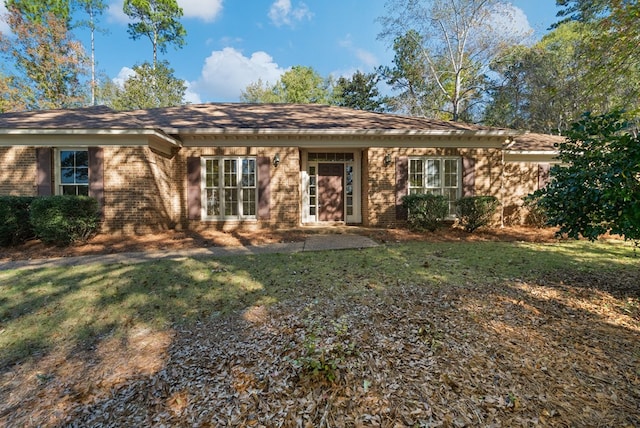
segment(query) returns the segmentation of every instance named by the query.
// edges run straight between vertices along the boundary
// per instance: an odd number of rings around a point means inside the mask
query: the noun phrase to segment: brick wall
[[[180,197],[177,209],[181,227],[199,231],[213,228],[224,230],[295,227],[299,225],[301,208],[300,171],[300,165],[299,150],[295,147],[186,147],[181,150],[176,157],[175,171],[178,185],[177,193]],[[249,220],[242,222],[233,220],[227,221],[213,221],[189,220],[187,213],[187,158],[192,157],[215,156],[245,156],[266,157],[272,160],[277,153],[281,161],[278,167],[270,166],[270,188],[269,219]]]
[[[176,210],[179,198],[175,195],[174,174],[175,159],[168,159],[153,152],[148,147],[104,147],[104,192],[105,202],[103,230],[108,232],[130,234],[141,234],[153,231],[164,230],[175,227],[178,219]]]
[[[504,215],[505,225],[526,224],[528,211],[524,206],[524,197],[538,189],[539,179],[539,164],[528,162],[509,162],[505,164],[505,189],[509,189],[506,193],[503,201]]]
[[[0,195],[25,196],[35,196],[37,192],[36,185],[36,178],[37,174],[36,165],[36,149],[33,147],[0,147]]]
[[[474,159],[474,195],[492,195],[500,198],[501,192],[501,169],[502,155],[500,149],[466,149],[444,148],[371,148],[365,154],[363,165],[367,167],[363,173],[363,223],[368,226],[391,227],[401,226],[405,222],[397,220],[395,208],[396,204],[396,169],[395,165],[398,158],[406,156],[450,156],[469,157]],[[391,155],[392,163],[388,166],[384,166],[384,158],[387,154]]]

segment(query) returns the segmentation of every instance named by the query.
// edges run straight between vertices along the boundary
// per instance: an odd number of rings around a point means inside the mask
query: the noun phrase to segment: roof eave
[[[388,136],[392,137],[413,136],[460,136],[467,137],[471,136],[490,137],[513,137],[521,134],[517,131],[505,130],[426,130],[404,129],[293,129],[264,128],[162,128],[168,134],[186,136],[192,135],[199,136],[316,136]]]
[[[148,138],[151,141],[156,141],[164,145],[172,146],[177,148],[181,147],[181,142],[177,139],[172,137],[161,130],[157,129],[132,129],[118,128],[96,129],[68,129],[46,128],[0,128],[0,137],[5,136],[59,136],[63,135],[84,136],[116,137],[121,136],[139,136]]]

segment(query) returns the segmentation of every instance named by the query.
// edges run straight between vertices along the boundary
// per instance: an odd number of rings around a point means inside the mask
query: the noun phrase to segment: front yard
[[[374,249],[155,262],[132,265],[89,265],[70,268],[0,271],[0,425],[15,426],[373,426],[613,426],[640,426],[640,262],[631,245],[615,240],[596,244],[581,241],[552,243],[496,242],[425,242],[389,243]]]

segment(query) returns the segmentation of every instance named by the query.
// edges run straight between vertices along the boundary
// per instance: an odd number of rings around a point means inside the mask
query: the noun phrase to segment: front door
[[[344,221],[344,191],[343,187],[344,179],[344,172],[345,168],[343,163],[318,163],[318,171],[319,221]]]

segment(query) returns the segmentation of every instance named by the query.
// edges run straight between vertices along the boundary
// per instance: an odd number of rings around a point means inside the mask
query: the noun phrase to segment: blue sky
[[[188,102],[238,101],[241,90],[259,78],[264,81],[275,82],[283,72],[296,65],[311,66],[321,75],[349,76],[357,70],[370,72],[380,65],[390,65],[393,54],[387,42],[376,40],[381,28],[376,19],[385,14],[384,0],[177,0],[184,12],[182,22],[187,31],[186,46],[177,50],[170,46],[166,54],[159,57],[170,62],[176,76],[189,82]],[[124,78],[134,65],[152,59],[151,43],[147,39],[131,40],[127,33],[127,18],[122,12],[122,0],[113,0],[99,23],[108,32],[96,35],[96,53],[99,70],[111,79]],[[536,38],[540,38],[556,19],[557,8],[554,0],[510,0],[516,8],[517,28],[532,28]],[[89,46],[88,33],[76,29],[76,36]],[[6,26],[0,26],[0,31],[7,31]]]

